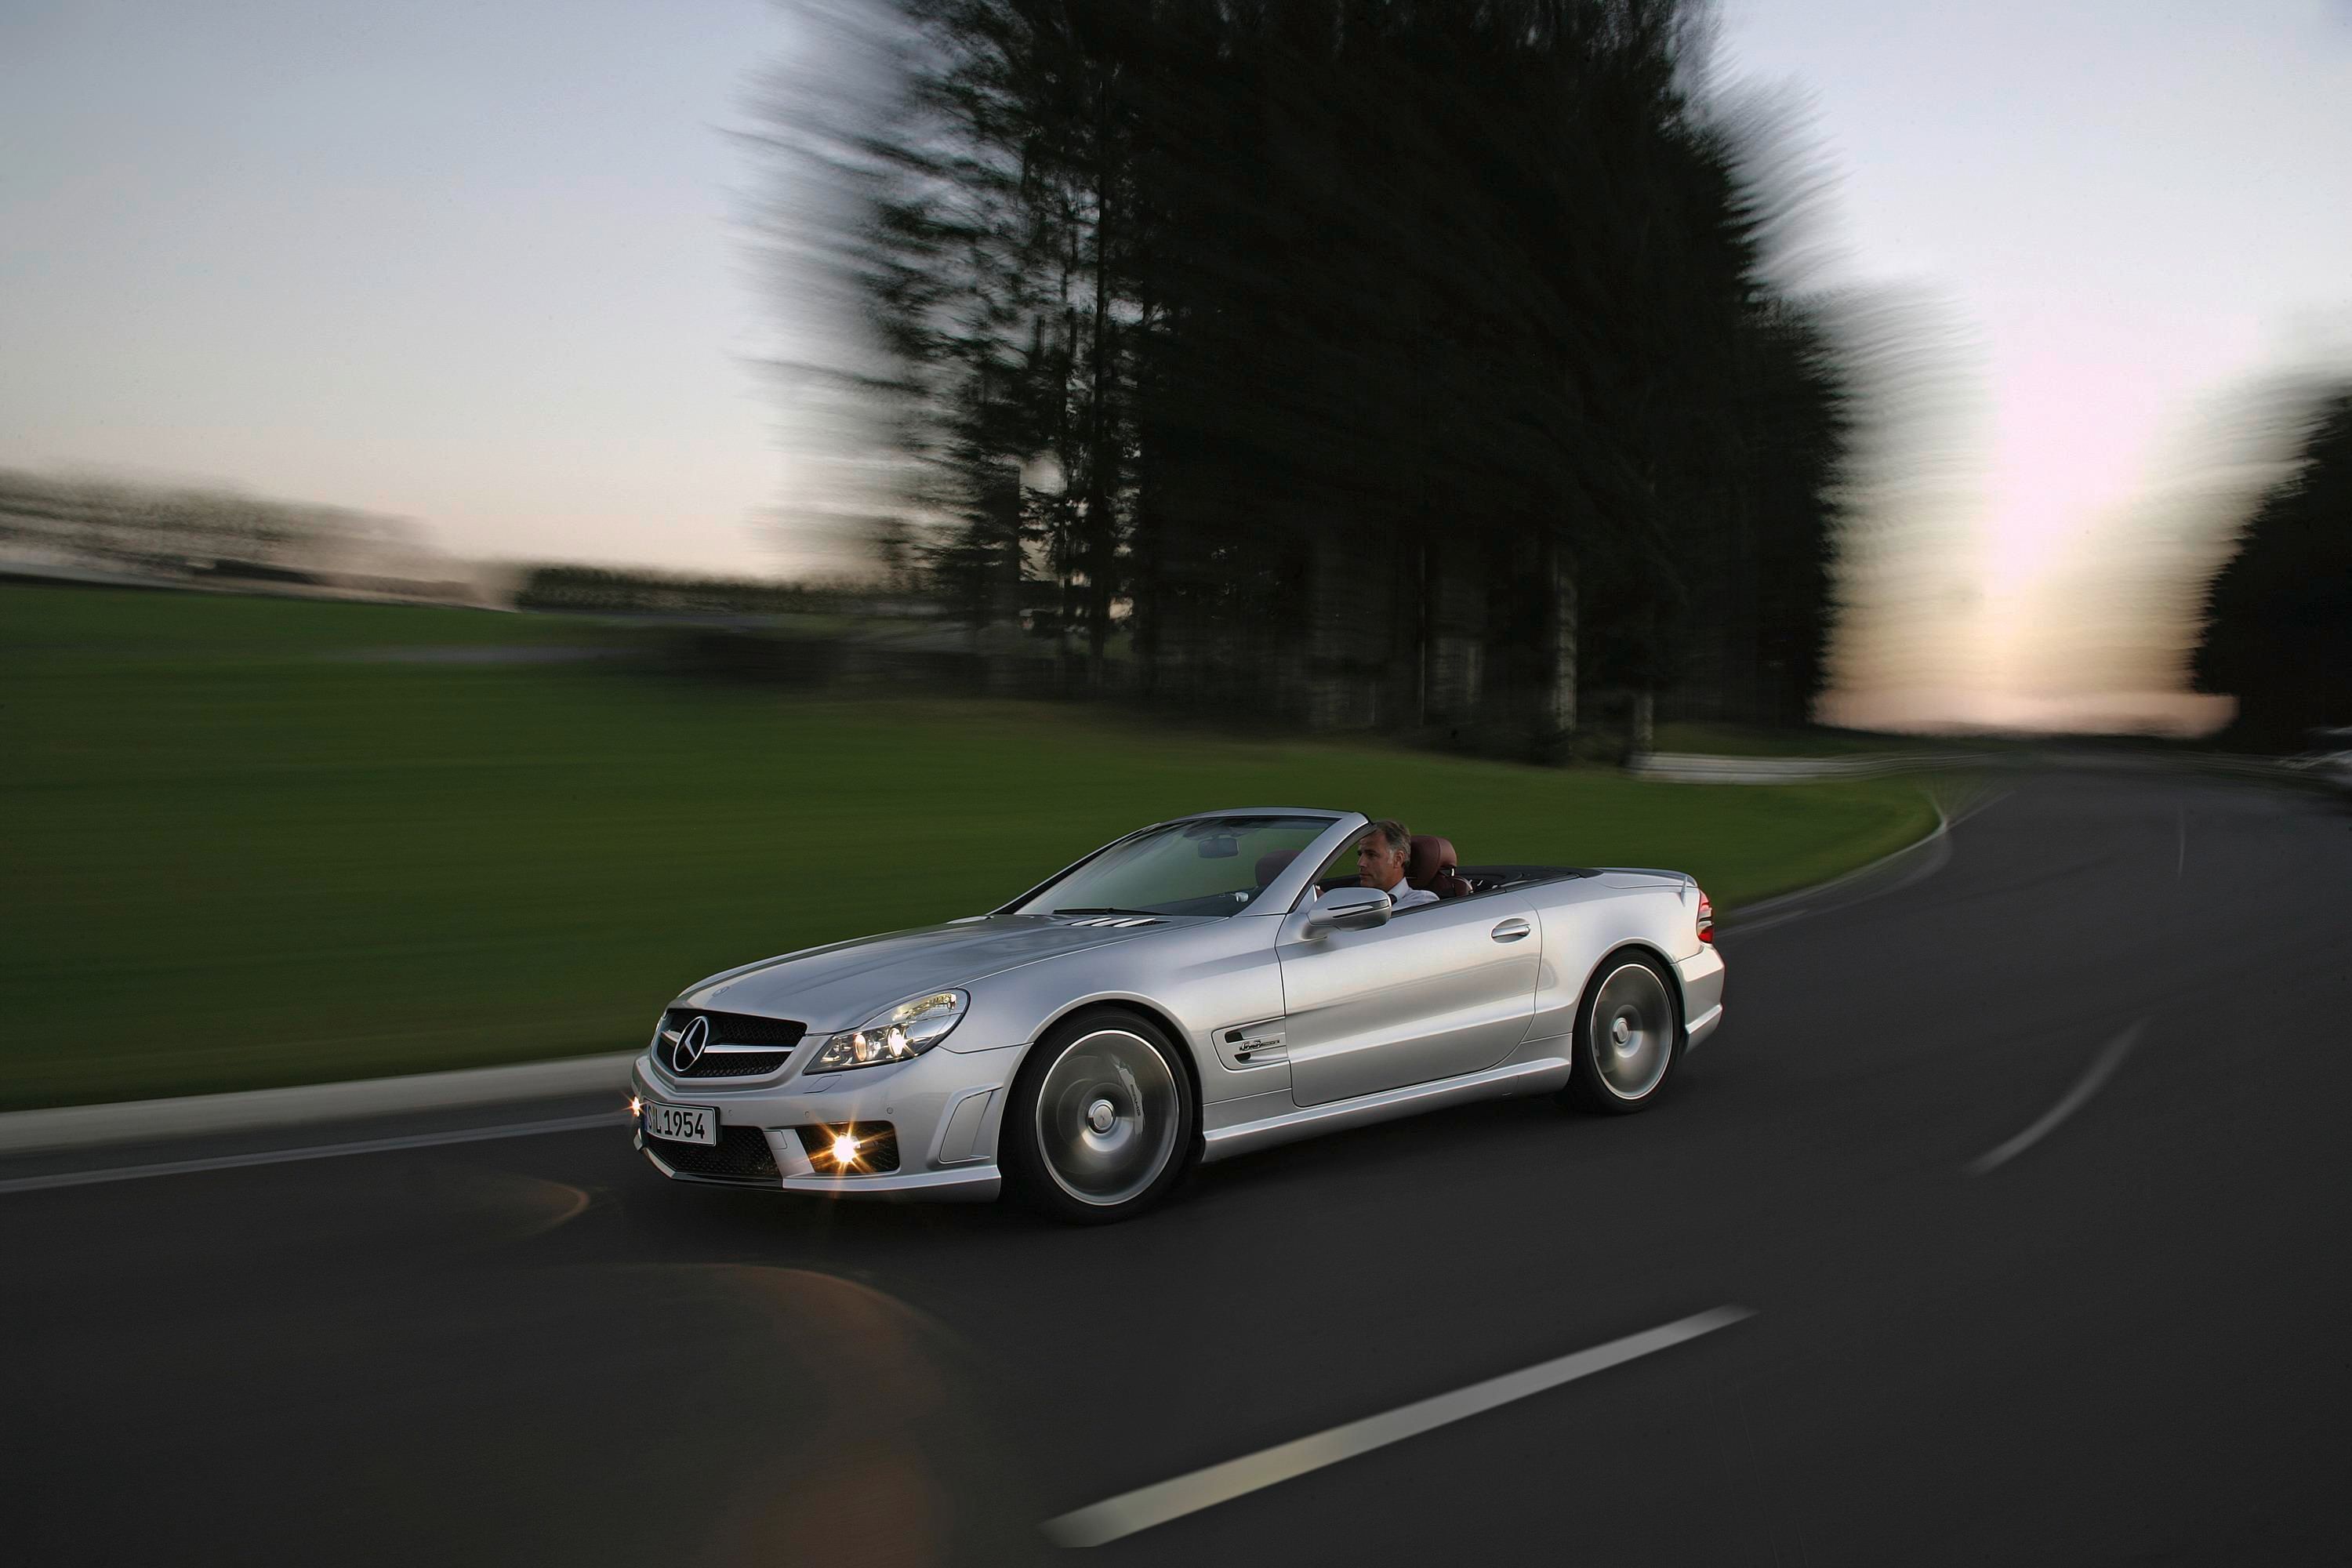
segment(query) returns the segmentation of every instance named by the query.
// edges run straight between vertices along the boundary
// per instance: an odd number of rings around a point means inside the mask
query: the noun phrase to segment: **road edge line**
[[[0,1195],[358,1155],[495,1141],[627,1125],[618,1108],[606,1113],[422,1133],[121,1166],[61,1172],[0,1179]]]
[[[2010,792],[2005,789],[1969,804],[1956,816],[1949,813],[1933,794],[1927,795],[1937,818],[1934,830],[1864,864],[1821,882],[1780,893],[1733,910],[1717,918],[1717,929],[1735,935],[1750,921],[1778,913],[1801,900],[1814,899],[1876,872],[1900,858],[1944,840],[1954,826],[2004,798]]]
[[[390,1114],[478,1107],[606,1089],[625,1093],[634,1051],[480,1068],[176,1098],[77,1105],[0,1113],[0,1154],[17,1154],[262,1130]]]

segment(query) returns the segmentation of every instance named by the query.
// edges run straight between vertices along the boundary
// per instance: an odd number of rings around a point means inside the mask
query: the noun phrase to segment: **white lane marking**
[[[2021,1132],[1972,1162],[1965,1168],[1969,1175],[1983,1175],[2032,1147],[2087,1101],[2117,1068],[2135,1044],[2147,1021],[2141,1019],[2107,1043],[2083,1079],[2042,1117]]]
[[[337,1157],[618,1126],[625,1113],[604,1113],[493,1126],[126,1166],[57,1173],[0,1180],[0,1194]]]
[[[1050,1520],[1041,1527],[1049,1540],[1065,1548],[1099,1545],[1691,1340],[1753,1315],[1747,1307],[1725,1306],[1601,1345],[1143,1488]]]

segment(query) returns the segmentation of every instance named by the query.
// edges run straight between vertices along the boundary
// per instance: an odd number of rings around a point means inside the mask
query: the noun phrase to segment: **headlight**
[[[938,992],[895,1006],[857,1028],[830,1036],[806,1071],[822,1072],[908,1059],[929,1048],[948,1035],[969,1009],[969,995],[959,989]]]

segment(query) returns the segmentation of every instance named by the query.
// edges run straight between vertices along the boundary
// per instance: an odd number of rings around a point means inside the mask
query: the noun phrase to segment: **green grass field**
[[[1768,788],[1643,784],[1602,770],[1551,771],[1360,744],[1246,742],[1098,710],[916,700],[824,700],[637,674],[624,662],[501,663],[488,649],[627,642],[632,634],[595,623],[463,611],[0,585],[0,870],[8,918],[0,959],[0,1104],[12,1108],[269,1085],[634,1047],[675,991],[708,972],[799,945],[978,911],[1112,835],[1156,816],[1244,803],[1353,805],[1451,836],[1465,858],[1672,866],[1696,873],[1722,908],[1821,879],[1896,847],[1932,826],[1933,809],[1913,781]],[[436,647],[467,651],[438,663],[378,653]]]

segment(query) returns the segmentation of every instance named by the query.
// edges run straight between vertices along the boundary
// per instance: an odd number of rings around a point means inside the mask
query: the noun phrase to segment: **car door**
[[[1314,940],[1303,940],[1304,910],[1285,919],[1277,946],[1286,1009],[1284,1029],[1295,1101],[1312,1105],[1468,1073],[1499,1063],[1524,1040],[1531,1026],[1542,939],[1531,898],[1508,890],[1416,907],[1370,931],[1331,931]]]

